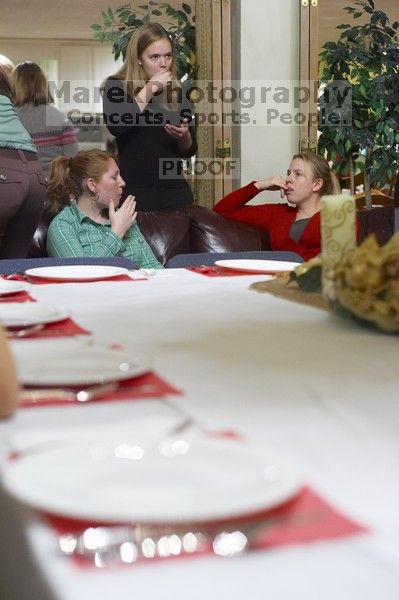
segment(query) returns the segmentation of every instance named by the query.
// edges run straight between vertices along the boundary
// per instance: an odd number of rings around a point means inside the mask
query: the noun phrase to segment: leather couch
[[[164,265],[170,258],[179,254],[202,252],[222,252],[271,250],[267,233],[250,226],[239,223],[219,215],[204,207],[193,205],[182,211],[138,212],[137,222],[144,236],[152,248],[157,259]],[[373,232],[381,246],[394,234],[394,213],[393,206],[375,208],[370,210],[360,210],[356,212],[360,223],[360,241]],[[48,214],[44,212],[31,244],[28,256],[34,258],[47,256],[46,247],[47,229],[51,219]]]
[[[267,233],[223,217],[204,207],[193,205],[182,211],[138,212],[137,222],[142,232],[158,260],[164,265],[174,255],[201,252],[224,252],[260,250],[270,250],[269,242]],[[32,258],[47,257],[46,246],[47,231],[51,218],[48,213],[44,212],[31,244],[28,256]]]

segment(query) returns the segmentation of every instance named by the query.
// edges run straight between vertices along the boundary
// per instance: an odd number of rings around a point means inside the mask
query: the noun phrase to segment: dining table
[[[399,339],[322,309],[253,290],[250,284],[270,278],[262,274],[229,273],[222,276],[199,269],[163,269],[140,279],[32,284],[29,293],[36,302],[63,308],[86,333],[77,337],[83,343],[112,344],[139,358],[178,392],[155,397],[127,398],[119,401],[19,407],[13,416],[0,423],[0,466],[3,473],[12,457],[12,441],[15,436],[55,431],[73,432],[80,427],[99,427],[123,421],[139,423],[180,418],[206,434],[234,436],[265,454],[279,457],[297,474],[304,486],[355,525],[351,531],[248,550],[240,556],[222,557],[209,553],[185,557],[140,561],[128,566],[103,568],[78,564],[56,551],[57,532],[38,510],[18,500],[3,487],[0,493],[0,597],[6,600],[125,600],[136,598],[151,600],[275,599],[288,600],[398,600],[399,589]],[[12,340],[13,347],[27,340]],[[37,340],[31,339],[32,353]]]

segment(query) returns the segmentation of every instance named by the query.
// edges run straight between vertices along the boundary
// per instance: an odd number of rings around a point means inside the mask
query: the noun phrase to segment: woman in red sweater
[[[224,216],[268,231],[272,250],[283,250],[297,253],[307,260],[319,254],[321,250],[320,218],[321,196],[340,193],[338,181],[324,158],[311,152],[304,152],[294,156],[285,178],[276,176],[253,182],[233,192],[222,199],[215,205],[214,211]],[[288,203],[249,205],[246,204],[262,190],[274,191],[279,189],[282,197],[287,197]]]

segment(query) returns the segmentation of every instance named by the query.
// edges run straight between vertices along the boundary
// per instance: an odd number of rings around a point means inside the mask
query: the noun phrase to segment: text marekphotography
[[[225,81],[196,81],[191,84],[177,85],[171,84],[167,89],[165,103],[157,102],[157,96],[144,114],[134,109],[132,100],[127,100],[122,90],[113,92],[110,104],[111,110],[104,114],[103,110],[101,85],[95,82],[65,80],[67,81],[50,81],[50,91],[59,107],[66,112],[72,123],[97,126],[103,123],[111,125],[125,126],[140,125],[156,125],[163,126],[168,123],[178,124],[192,115],[187,107],[189,101],[193,107],[196,123],[200,125],[265,126],[283,126],[302,125],[310,121],[319,127],[343,125],[352,125],[352,86],[346,81],[336,81],[324,84],[317,81],[301,82],[291,80]],[[47,124],[52,125],[50,113]]]

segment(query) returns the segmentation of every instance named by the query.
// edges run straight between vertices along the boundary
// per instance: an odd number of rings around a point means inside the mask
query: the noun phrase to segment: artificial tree
[[[120,56],[125,59],[127,47],[130,39],[136,29],[155,18],[162,21],[173,41],[176,53],[175,59],[179,77],[187,76],[193,80],[197,71],[195,49],[195,17],[192,13],[191,6],[183,2],[180,9],[172,7],[169,3],[159,3],[153,0],[149,0],[149,2],[133,8],[131,4],[125,4],[115,9],[109,7],[102,11],[103,24],[92,24],[94,39],[103,42],[111,42],[113,55],[116,61]]]
[[[353,7],[345,7],[345,11],[355,19],[366,17],[367,21],[360,25],[341,24],[337,28],[341,31],[338,42],[326,42],[320,55],[322,92],[320,102],[323,108],[320,127],[321,133],[318,144],[320,153],[325,151],[333,163],[333,168],[338,173],[352,176],[351,194],[353,190],[353,172],[364,172],[364,187],[367,209],[372,207],[371,187],[382,187],[398,171],[399,161],[398,147],[399,141],[399,39],[397,34],[399,26],[397,21],[391,25],[388,16],[382,11],[376,9],[373,0],[356,0]],[[336,96],[333,103],[334,89],[338,81],[345,82],[350,88],[351,96],[345,101]]]

